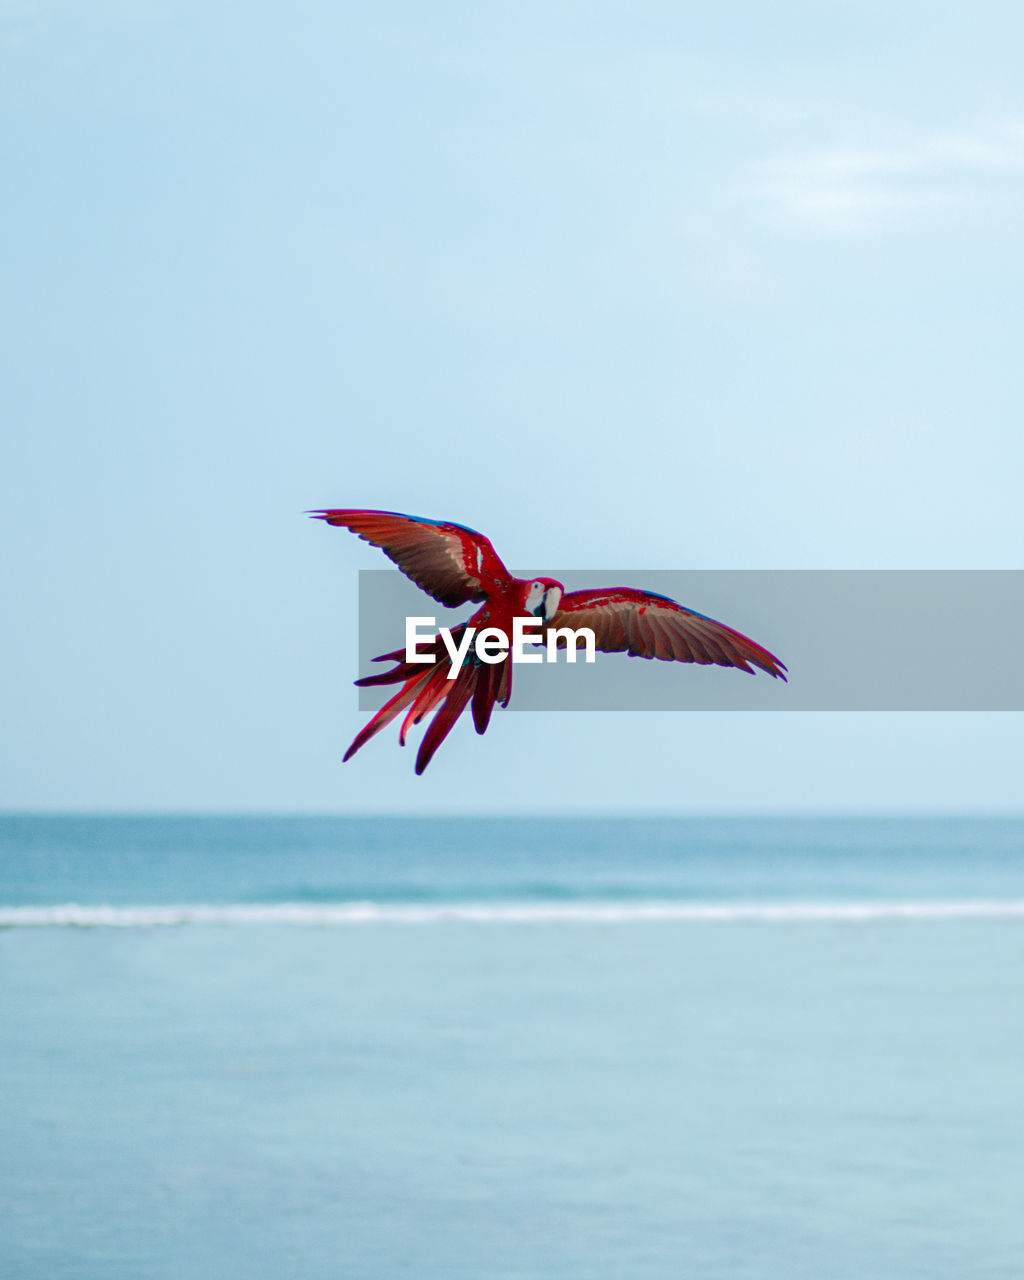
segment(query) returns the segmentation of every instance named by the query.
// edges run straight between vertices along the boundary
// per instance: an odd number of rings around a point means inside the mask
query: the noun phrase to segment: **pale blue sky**
[[[4,463],[0,470],[2,807],[500,811],[1019,808],[1022,716],[498,715],[483,741],[461,725],[421,780],[389,734],[341,768],[340,756],[361,723],[354,689],[357,570],[383,563],[369,547],[301,516],[308,507],[372,506],[455,519],[486,531],[510,565],[596,568],[1022,568],[1022,297],[1024,293],[1024,12],[1019,5],[671,3],[371,4],[0,3]],[[955,617],[967,661],[1019,662],[1015,648]]]

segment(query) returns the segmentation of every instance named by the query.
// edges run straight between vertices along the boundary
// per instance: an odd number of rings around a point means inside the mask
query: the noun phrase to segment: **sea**
[[[11,1280],[911,1280],[1024,1280],[1024,818],[362,818],[10,815],[0,817],[0,1278]]]

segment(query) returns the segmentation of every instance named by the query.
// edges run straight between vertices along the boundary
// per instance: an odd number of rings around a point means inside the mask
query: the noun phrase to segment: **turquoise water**
[[[247,1277],[658,1278],[1020,1278],[1024,1272],[1024,956],[1024,821],[386,821],[62,818],[0,821],[0,1024],[0,1275],[15,1277]],[[258,907],[219,923],[156,927],[158,907]],[[54,907],[71,903],[116,927],[64,928]],[[323,916],[324,908],[375,903],[377,914]],[[699,913],[713,906],[775,908],[775,914]],[[642,914],[653,903],[685,913],[656,920]],[[836,913],[854,903],[868,908],[857,924]],[[31,925],[10,913],[32,907]]]
[[[504,819],[141,817],[0,817],[0,905],[65,903],[131,905],[196,903],[251,904],[364,902],[763,901],[1024,898],[1024,818],[956,819]]]

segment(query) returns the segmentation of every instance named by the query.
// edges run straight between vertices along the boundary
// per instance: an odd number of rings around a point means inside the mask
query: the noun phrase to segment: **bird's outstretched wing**
[[[332,525],[346,528],[380,549],[418,586],[448,608],[485,600],[490,595],[505,588],[512,580],[512,576],[502,562],[488,539],[479,533],[455,523],[428,520],[398,513],[355,509],[327,509],[308,513]]]
[[[686,608],[666,597],[629,587],[568,593],[562,597],[558,611],[549,622],[550,627],[591,628],[595,634],[596,647],[604,652],[623,652],[643,658],[735,667],[752,674],[752,664],[771,675],[785,680],[785,665],[768,651],[744,635],[706,616]]]

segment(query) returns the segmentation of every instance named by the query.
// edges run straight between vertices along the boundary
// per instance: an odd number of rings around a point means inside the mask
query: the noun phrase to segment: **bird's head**
[[[541,618],[545,623],[549,622],[557,611],[564,591],[563,585],[558,581],[548,578],[537,578],[528,583],[524,604],[526,612]]]

